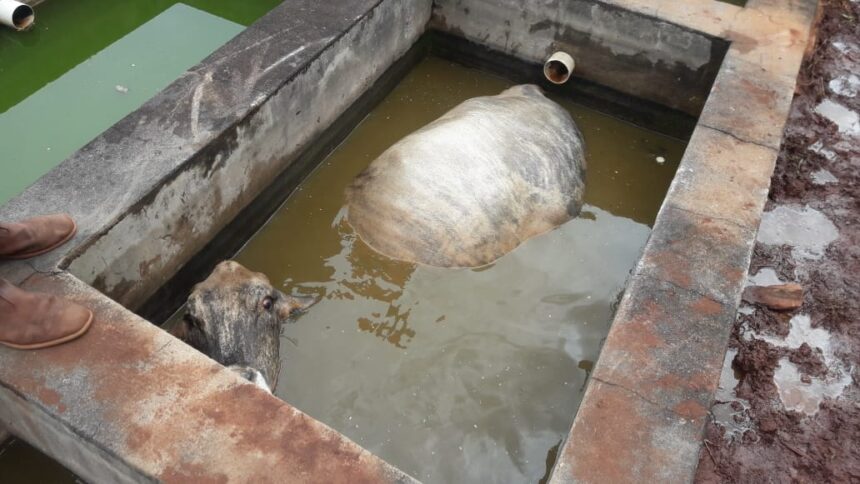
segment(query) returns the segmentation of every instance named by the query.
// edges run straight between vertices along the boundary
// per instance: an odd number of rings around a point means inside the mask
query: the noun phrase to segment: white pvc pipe
[[[31,27],[35,20],[35,14],[31,6],[14,0],[0,0],[0,24],[8,26],[20,31],[25,30]]]
[[[543,71],[546,78],[551,82],[555,84],[563,84],[568,81],[575,67],[575,62],[571,55],[561,51],[558,51],[551,55],[545,62]]]

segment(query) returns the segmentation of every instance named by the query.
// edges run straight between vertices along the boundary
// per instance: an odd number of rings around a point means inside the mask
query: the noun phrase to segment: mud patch
[[[726,364],[738,377],[733,394],[718,394],[707,429],[696,482],[860,482],[860,391],[858,373],[860,366],[860,302],[860,166],[860,153],[856,117],[860,110],[860,101],[854,92],[856,73],[860,71],[860,2],[845,0],[825,0],[815,47],[804,62],[773,178],[768,204],[750,268],[750,282],[762,286],[794,281],[804,287],[804,306],[792,313],[778,313],[758,306],[743,305],[739,311]],[[732,405],[728,423],[725,400]]]

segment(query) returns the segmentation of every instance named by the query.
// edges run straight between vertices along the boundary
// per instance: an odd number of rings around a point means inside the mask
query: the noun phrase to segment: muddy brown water
[[[285,327],[282,342],[282,372],[276,394],[424,482],[539,482],[547,473],[557,447],[569,429],[627,277],[638,258],[686,144],[560,99],[579,124],[588,145],[587,203],[580,217],[549,233],[529,241],[491,265],[480,269],[437,269],[390,260],[373,252],[354,235],[342,212],[344,187],[367,165],[393,143],[470,97],[496,94],[512,84],[506,80],[434,57],[425,58],[297,189],[263,229],[235,257],[247,267],[266,273],[276,286],[291,294],[317,294],[323,299],[295,324]]]
[[[0,443],[0,483],[11,484],[59,484],[63,483],[76,484],[84,482],[60,464],[23,441],[13,438]]]

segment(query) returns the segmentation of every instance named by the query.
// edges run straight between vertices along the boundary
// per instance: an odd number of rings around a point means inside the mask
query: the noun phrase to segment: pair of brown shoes
[[[24,291],[4,279],[0,279],[0,344],[19,349],[37,349],[51,347],[76,339],[87,331],[92,323],[93,314],[89,309],[67,300],[47,294]],[[67,215],[50,215],[25,220],[17,223],[0,223],[0,259],[25,259],[46,253],[69,241],[75,235],[77,228],[75,222]]]

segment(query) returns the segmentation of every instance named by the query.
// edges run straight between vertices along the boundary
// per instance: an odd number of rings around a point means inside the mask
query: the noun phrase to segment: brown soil
[[[789,247],[756,246],[750,271],[755,274],[761,267],[772,267],[783,281],[800,283],[804,289],[804,303],[797,312],[776,312],[758,306],[752,315],[739,314],[730,343],[738,352],[732,364],[741,379],[735,390],[738,397],[750,402],[738,419],[751,422],[749,428],[736,438],[727,438],[722,427],[712,421],[708,425],[696,479],[700,483],[728,482],[860,482],[860,329],[860,169],[860,138],[839,132],[834,124],[814,113],[816,107],[825,97],[860,113],[860,95],[849,97],[837,95],[827,88],[833,78],[853,73],[860,76],[860,3],[847,0],[823,0],[823,14],[818,27],[816,44],[803,65],[773,179],[767,210],[782,204],[807,205],[827,216],[839,229],[839,238],[829,246],[824,257],[814,261],[794,260]],[[800,313],[810,315],[813,327],[822,327],[831,332],[835,356],[851,367],[853,381],[839,398],[824,400],[814,417],[784,409],[773,379],[778,360],[786,357],[799,367],[804,382],[829,372],[820,351],[805,344],[797,349],[779,348],[757,338],[742,339],[743,327],[765,335],[786,336],[792,316]],[[839,181],[821,186],[813,183],[812,173],[820,169],[829,170]],[[816,142],[836,154],[830,160],[808,149]],[[832,45],[839,41],[841,49]]]

